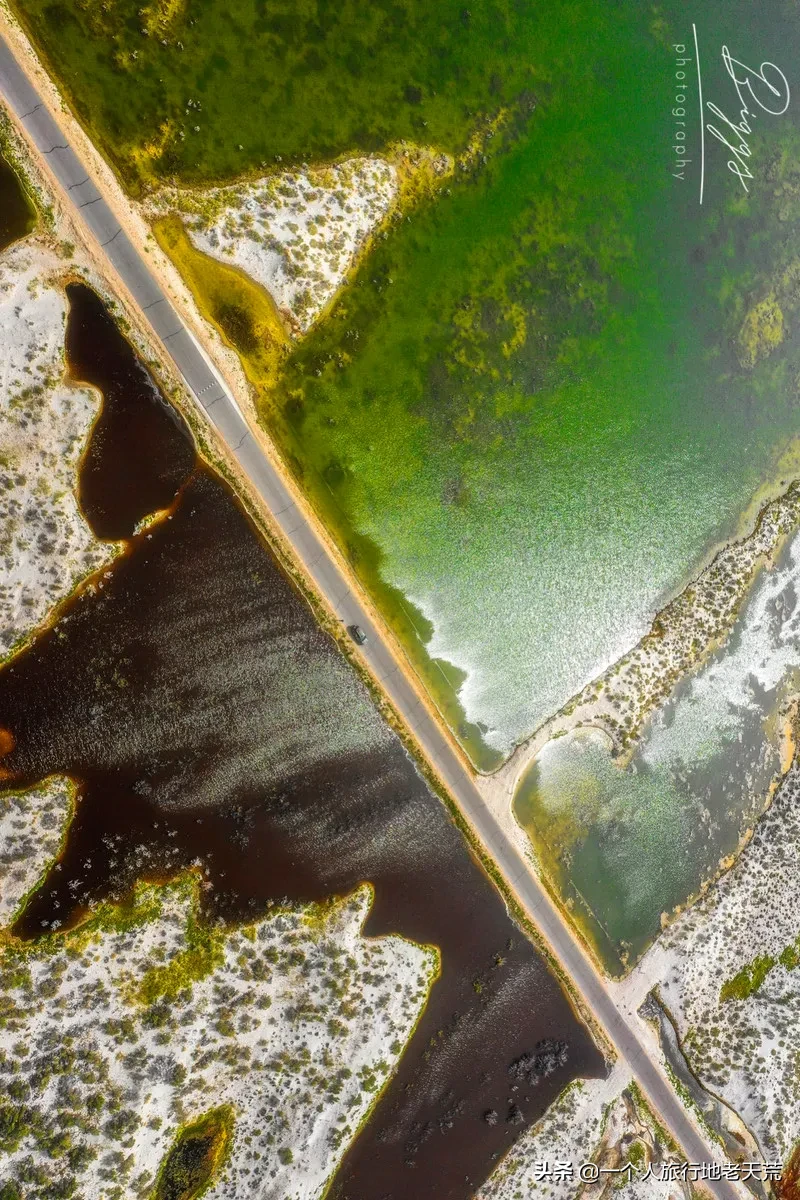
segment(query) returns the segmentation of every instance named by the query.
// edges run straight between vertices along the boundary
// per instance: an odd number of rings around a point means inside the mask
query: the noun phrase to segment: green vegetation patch
[[[166,885],[159,885],[137,882],[129,896],[121,900],[107,900],[98,905],[80,925],[69,932],[69,948],[76,953],[83,950],[89,941],[104,933],[124,933],[157,920],[161,913],[169,889],[196,891],[197,883],[195,878],[183,877]],[[57,933],[50,933],[34,942],[22,942],[15,946],[15,953],[24,958],[27,954],[38,955],[44,949],[58,952],[64,945],[64,937]]]
[[[72,105],[133,190],[150,180],[217,181],[260,169],[268,162],[329,159],[354,150],[375,151],[400,138],[458,151],[466,144],[477,113],[497,109],[537,81],[528,50],[542,41],[548,10],[510,0],[484,0],[467,8],[461,0],[378,0],[368,6],[282,0],[239,0],[234,7],[219,0],[152,0],[143,7],[140,0],[28,0],[14,9],[69,95]],[[563,3],[568,21],[574,5]]]
[[[731,999],[744,1000],[758,991],[764,981],[776,964],[777,960],[770,955],[759,955],[747,964],[733,977],[725,982],[720,989],[720,1003]]]
[[[173,999],[183,990],[191,987],[192,983],[204,978],[224,962],[224,933],[201,923],[192,911],[187,922],[185,934],[187,948],[166,964],[152,967],[146,972],[136,990],[136,998],[141,1004],[150,1005],[160,998]]]
[[[16,173],[5,157],[0,154],[0,251],[5,250],[6,246],[30,233],[36,222],[36,212]]]
[[[784,337],[784,316],[775,294],[771,293],[753,307],[748,313],[738,337],[739,360],[744,368],[751,368],[761,359],[767,356],[780,345]]]
[[[180,1130],[161,1168],[151,1200],[194,1200],[204,1192],[218,1175],[229,1150],[234,1126],[234,1115],[231,1106],[223,1106],[209,1112]]]
[[[14,233],[14,238],[31,232],[39,221],[48,232],[54,230],[54,218],[50,195],[32,178],[29,151],[21,135],[6,112],[0,107],[0,170],[3,159],[16,178],[13,186],[22,192],[25,210],[24,218],[29,225],[24,234]],[[4,220],[3,207],[8,201],[4,184],[0,181],[0,227]],[[11,200],[12,206],[17,207],[18,200]],[[19,214],[16,218],[12,214],[11,221],[20,220]],[[0,235],[0,248],[2,248],[2,239]]]
[[[0,136],[0,251],[6,249],[10,244],[31,232],[35,224],[35,208],[12,164],[3,153],[3,142]]]
[[[720,990],[720,1003],[731,999],[744,1000],[757,993],[768,976],[779,963],[788,970],[794,970],[800,963],[800,935],[794,941],[785,946],[777,958],[767,954],[757,956],[743,967],[737,974],[723,984]]]

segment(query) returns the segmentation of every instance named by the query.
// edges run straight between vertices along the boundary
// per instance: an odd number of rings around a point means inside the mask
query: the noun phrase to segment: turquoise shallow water
[[[542,864],[611,969],[619,972],[627,956],[634,960],[659,930],[661,914],[681,904],[718,870],[719,859],[734,852],[744,831],[753,825],[768,799],[770,783],[780,773],[781,706],[800,681],[800,539],[795,538],[774,570],[763,574],[727,645],[697,676],[685,681],[651,723],[629,766],[622,770],[613,763],[603,735],[588,729],[550,742],[523,779],[515,801],[515,814],[531,838]]]

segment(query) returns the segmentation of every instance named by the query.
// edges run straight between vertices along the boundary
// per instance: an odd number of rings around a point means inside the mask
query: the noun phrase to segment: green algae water
[[[753,498],[785,485],[797,472],[800,414],[800,97],[793,74],[800,59],[800,24],[795,3],[707,0],[694,11],[673,0],[655,9],[627,0],[610,5],[560,0],[545,7],[492,3],[387,6],[302,12],[294,5],[159,3],[27,0],[22,18],[131,190],[257,175],[277,164],[383,150],[404,137],[454,155],[453,171],[421,202],[393,215],[330,310],[285,356],[273,383],[257,390],[261,419],[478,767],[488,769],[642,635],[657,609],[697,571],[717,542],[733,535]],[[629,767],[620,771],[593,733],[580,733],[547,746],[523,782],[514,807],[549,879],[610,971],[619,973],[643,952],[667,915],[710,880],[761,812],[778,771],[780,710],[798,670],[793,549],[777,574],[761,580],[728,646],[657,713]]]
[[[20,14],[130,187],[227,179],[285,161],[385,148],[402,136],[459,154],[477,131],[479,148],[425,201],[392,222],[330,312],[291,352],[273,389],[258,398],[264,424],[404,645],[447,719],[479,767],[490,770],[523,737],[640,636],[658,606],[697,569],[713,543],[730,535],[755,492],[783,476],[798,423],[800,260],[796,254],[800,201],[798,106],[790,97],[792,64],[800,59],[800,24],[789,0],[764,8],[749,0],[647,8],[628,0],[609,6],[561,0],[544,8],[498,4],[387,7],[306,14],[289,3],[264,13],[251,5],[107,4],[30,0]]]
[[[669,915],[718,872],[721,859],[735,852],[745,831],[759,818],[781,769],[780,743],[788,699],[796,695],[800,676],[800,541],[796,536],[772,571],[763,573],[726,646],[694,677],[683,682],[650,723],[629,765],[622,769],[612,761],[604,734],[587,728],[551,741],[526,773],[515,797],[514,812],[536,850],[539,864],[608,969],[616,975],[633,963],[660,930],[662,913]]]
[[[523,99],[477,163],[380,243],[330,317],[296,348],[284,372],[278,404],[265,414],[367,583],[377,593],[439,698],[452,668],[463,719],[453,724],[481,767],[508,750],[640,636],[658,606],[697,569],[710,545],[733,532],[739,514],[765,480],[773,477],[798,425],[798,343],[793,329],[798,130],[795,111],[753,120],[750,192],[727,167],[726,148],[706,131],[703,204],[700,200],[700,124],[692,26],[673,8],[657,20],[639,5],[586,6],[550,8],[546,41],[526,48],[533,62],[548,65],[547,81]],[[741,55],[791,63],[800,25],[742,5],[706,5],[697,33],[705,48],[704,84],[718,109],[739,102],[719,49],[735,32]],[[680,169],[673,148],[691,142],[690,164]]]

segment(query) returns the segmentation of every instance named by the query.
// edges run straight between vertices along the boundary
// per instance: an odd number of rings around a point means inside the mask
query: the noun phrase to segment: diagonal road
[[[100,248],[176,366],[197,404],[201,406],[236,459],[328,605],[345,624],[359,623],[369,636],[363,651],[365,659],[520,902],[640,1086],[691,1163],[719,1161],[718,1152],[713,1153],[639,1035],[637,1027],[619,1010],[594,965],[551,899],[484,802],[462,760],[392,656],[380,628],[375,625],[328,548],[298,508],[278,470],[259,445],[220,374],[189,331],[118,220],[114,212],[6,41],[0,37],[0,92],[71,206],[73,214]],[[717,1200],[742,1200],[734,1183],[722,1180],[706,1182]]]

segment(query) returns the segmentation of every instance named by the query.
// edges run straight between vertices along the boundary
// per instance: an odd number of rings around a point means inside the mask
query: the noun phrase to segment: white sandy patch
[[[753,837],[728,875],[662,935],[634,973],[640,986],[658,983],[658,995],[676,1024],[688,1062],[703,1085],[738,1114],[758,1140],[767,1160],[787,1160],[800,1135],[800,1060],[796,1032],[800,1024],[800,974],[776,960],[800,936],[800,768],[795,764],[779,787],[770,809],[759,821]],[[720,989],[759,956],[769,956],[776,961],[759,987],[746,999],[720,999]]]
[[[25,792],[0,795],[0,928],[12,924],[23,901],[39,881],[59,852],[67,825],[72,815],[71,788],[65,778],[52,778]]]
[[[573,1178],[540,1178],[539,1165],[569,1163],[577,1173],[581,1164],[590,1160],[599,1139],[606,1110],[619,1092],[619,1080],[577,1080],[569,1086],[549,1108],[542,1119],[525,1133],[501,1162],[478,1193],[476,1200],[514,1200],[518,1195],[541,1197],[545,1200],[571,1200],[581,1186]]]
[[[278,912],[244,929],[216,932],[218,960],[207,975],[173,996],[141,998],[140,989],[149,969],[175,963],[193,937],[195,885],[185,879],[173,886],[140,890],[137,907],[142,918],[122,926],[56,936],[38,948],[5,946],[0,953],[0,991],[4,996],[0,1093],[14,1080],[24,1089],[18,1139],[5,1137],[2,1179],[15,1179],[32,1156],[45,1189],[71,1181],[82,1200],[150,1196],[156,1172],[181,1126],[218,1106],[231,1104],[234,1115],[232,1146],[220,1174],[205,1195],[212,1199],[301,1200],[318,1196],[397,1061],[421,1011],[438,966],[437,954],[393,936],[367,940],[360,934],[372,895],[367,887],[329,908]],[[69,1131],[74,1155],[48,1153],[49,1140]]]
[[[193,214],[187,223],[190,238],[198,249],[224,262],[235,265],[268,290],[283,313],[302,332],[306,331],[338,290],[365,239],[387,213],[398,192],[395,166],[378,158],[355,158],[331,167],[292,171],[266,177],[251,184],[214,189],[202,194],[165,193],[158,203]]]
[[[634,1094],[625,1090],[630,1078],[624,1066],[618,1064],[606,1080],[580,1080],[570,1085],[547,1111],[542,1120],[526,1132],[506,1156],[477,1195],[476,1200],[526,1200],[534,1196],[546,1200],[572,1200],[579,1194],[598,1200],[607,1193],[628,1200],[660,1200],[688,1196],[688,1185],[659,1179],[664,1163],[678,1160],[670,1147],[665,1145],[650,1112]],[[582,1164],[594,1163],[603,1170],[596,1184],[584,1184],[578,1176]],[[629,1161],[634,1161],[634,1170],[624,1170]],[[644,1178],[648,1165],[653,1176]]]
[[[77,581],[111,559],[116,547],[97,541],[80,513],[74,491],[76,472],[87,434],[98,411],[100,400],[90,389],[72,387],[64,382],[64,339],[68,304],[62,289],[50,281],[65,265],[42,242],[32,239],[16,244],[0,258],[0,576],[0,659],[41,622],[54,603],[70,592]]]

